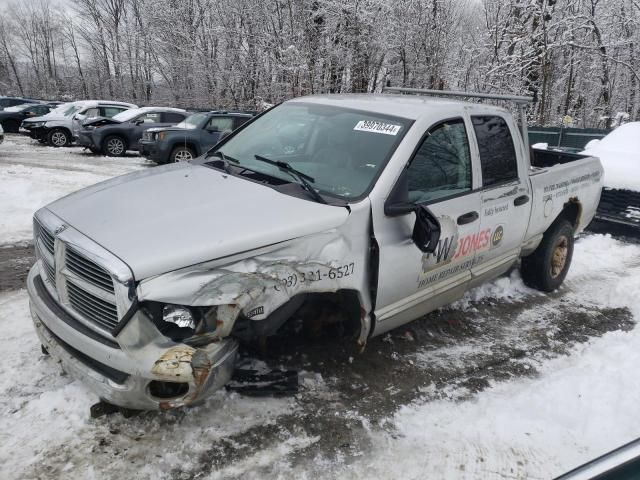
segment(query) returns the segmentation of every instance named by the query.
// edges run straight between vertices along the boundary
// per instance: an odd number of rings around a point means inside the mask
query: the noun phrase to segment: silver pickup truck
[[[341,312],[340,319],[361,349],[369,338],[404,324],[461,297],[469,289],[505,273],[520,260],[525,283],[548,292],[560,286],[569,268],[575,235],[591,221],[600,197],[602,169],[598,158],[547,153],[530,163],[529,150],[508,110],[491,106],[418,95],[316,95],[287,101],[248,122],[201,157],[111,179],[62,198],[35,212],[33,233],[38,258],[27,279],[32,315],[43,349],[59,361],[65,371],[81,379],[105,402],[134,409],[163,409],[193,404],[225,384],[231,377],[239,344],[273,335],[305,305],[319,301]]]

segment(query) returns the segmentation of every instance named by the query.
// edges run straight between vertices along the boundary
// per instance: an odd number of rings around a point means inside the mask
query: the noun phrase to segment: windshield
[[[203,113],[198,113],[191,115],[181,122],[174,127],[189,129],[195,129],[207,118],[207,114]]]
[[[264,114],[227,141],[219,150],[228,157],[237,160],[240,165],[291,182],[291,176],[280,168],[256,159],[256,155],[275,161],[287,162],[291,167],[313,179],[310,183],[319,192],[348,199],[356,198],[365,194],[408,129],[411,124],[410,120],[332,106],[298,103],[285,103]]]

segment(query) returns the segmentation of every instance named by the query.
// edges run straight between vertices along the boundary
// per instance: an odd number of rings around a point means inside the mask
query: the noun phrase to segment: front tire
[[[123,156],[126,152],[126,142],[121,137],[117,136],[109,136],[104,140],[103,147],[103,154],[106,156],[118,157]]]
[[[178,162],[191,160],[195,158],[195,154],[193,150],[189,147],[183,146],[178,147],[174,148],[170,156],[170,162]]]
[[[71,144],[71,138],[68,132],[63,129],[55,128],[48,133],[47,138],[47,143],[51,146],[58,148],[59,147],[65,147]]]
[[[544,235],[542,242],[532,254],[522,259],[521,273],[524,283],[529,286],[545,292],[551,292],[560,287],[566,277],[571,263],[574,247],[574,231],[572,226],[567,220],[560,220],[553,224]]]

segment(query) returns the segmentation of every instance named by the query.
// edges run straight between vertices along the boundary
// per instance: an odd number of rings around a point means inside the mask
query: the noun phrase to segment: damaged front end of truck
[[[131,409],[167,409],[196,404],[227,383],[232,376],[240,343],[258,341],[274,334],[307,303],[320,296],[344,311],[343,320],[351,323],[350,331],[362,349],[371,329],[368,271],[369,237],[353,235],[353,222],[367,222],[366,209],[361,213],[351,212],[348,221],[340,227],[224,258],[201,263],[136,281],[125,270],[112,267],[117,261],[104,252],[99,255],[81,241],[82,235],[69,226],[60,232],[59,218],[41,212],[34,229],[37,259],[28,281],[33,319],[42,344],[67,372],[80,379],[105,402]],[[97,324],[88,318],[106,319],[110,297],[120,319],[112,324]],[[97,274],[107,272],[113,281],[113,294],[101,290],[107,280]]]

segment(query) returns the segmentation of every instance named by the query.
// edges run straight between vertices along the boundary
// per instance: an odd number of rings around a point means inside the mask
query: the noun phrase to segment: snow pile
[[[551,478],[640,436],[640,418],[637,414],[637,399],[640,395],[637,367],[640,362],[640,328],[628,332],[616,331],[575,347],[571,355],[543,362],[538,368],[541,377],[498,384],[468,401],[458,402],[442,400],[405,406],[391,420],[391,433],[375,436],[375,447],[365,460],[348,467],[349,475],[358,478],[486,478]],[[607,236],[593,236],[578,241],[569,277],[566,297],[595,307],[627,307],[636,319],[640,319],[640,246],[624,244]],[[606,280],[586,290],[581,288],[583,277],[594,273],[603,275]],[[502,291],[508,299],[518,295],[519,283],[515,282],[515,292]],[[481,287],[482,291],[494,297],[501,291]],[[633,269],[623,274],[624,267]]]
[[[83,172],[63,171],[55,169],[36,169],[21,165],[0,166],[0,245],[7,244],[30,239],[32,232],[32,214],[41,207],[61,197],[79,189],[96,183],[109,178],[102,175]]]
[[[640,191],[640,122],[630,122],[619,127],[599,141],[591,141],[582,153],[599,157],[604,169],[604,185],[609,188],[624,189],[636,191]]]

